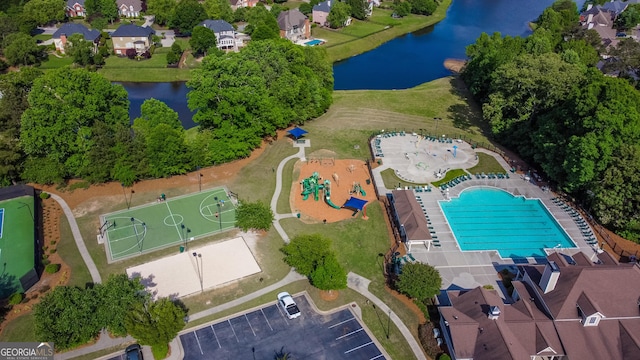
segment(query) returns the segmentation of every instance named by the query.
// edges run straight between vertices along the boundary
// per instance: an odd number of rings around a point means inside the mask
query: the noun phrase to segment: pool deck
[[[458,288],[469,289],[485,285],[491,285],[495,288],[500,288],[500,283],[497,274],[501,269],[511,267],[515,264],[513,259],[500,257],[497,251],[461,251],[438,203],[459,195],[463,190],[473,187],[491,187],[505,190],[514,195],[522,195],[529,199],[540,199],[554,217],[558,223],[577,246],[573,248],[561,248],[546,250],[550,252],[559,252],[569,255],[582,251],[590,257],[595,257],[597,248],[587,243],[583,233],[570,213],[552,200],[555,196],[553,192],[545,191],[531,180],[526,180],[522,174],[511,174],[510,179],[491,179],[487,178],[467,180],[446,191],[441,191],[436,188],[430,192],[414,192],[416,198],[421,199],[434,231],[441,245],[437,247],[431,245],[429,249],[425,246],[415,244],[411,246],[411,253],[417,261],[423,262],[432,265],[438,269],[443,280],[442,289],[453,289]],[[389,167],[393,168],[393,162],[387,161],[388,166],[381,166],[373,170],[375,180],[380,194],[384,194],[391,191],[385,188],[379,172]],[[502,157],[492,152],[482,149],[475,150],[494,156],[507,172],[510,167]],[[536,263],[539,259],[527,258],[528,263]]]

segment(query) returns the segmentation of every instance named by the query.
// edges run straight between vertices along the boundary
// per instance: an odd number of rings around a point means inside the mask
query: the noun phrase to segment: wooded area
[[[515,150],[526,160],[545,173],[562,190],[573,196],[601,222],[629,240],[639,241],[640,237],[640,144],[640,95],[634,86],[638,85],[632,74],[640,68],[629,61],[632,57],[639,58],[640,52],[628,50],[637,48],[636,40],[622,41],[615,47],[604,50],[597,32],[580,28],[576,5],[573,1],[561,0],[545,10],[536,23],[536,30],[527,38],[484,34],[466,50],[470,59],[462,75],[473,94],[482,104],[484,120],[489,124],[495,139]],[[607,76],[594,66],[599,59],[600,53],[612,56],[610,63],[619,71],[619,77]]]

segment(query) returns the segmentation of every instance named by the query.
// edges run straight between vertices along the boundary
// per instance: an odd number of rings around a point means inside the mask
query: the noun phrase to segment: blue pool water
[[[312,46],[322,43],[322,40],[315,39],[310,41],[309,41],[305,43],[305,45],[310,46]]]
[[[503,190],[492,188],[472,188],[463,191],[458,198],[454,198],[449,201],[441,201],[440,206],[462,251],[497,250],[502,258],[545,257],[544,248],[563,247],[561,248],[575,247],[575,245],[549,212],[547,208],[537,199],[526,199],[521,196],[515,196]]]

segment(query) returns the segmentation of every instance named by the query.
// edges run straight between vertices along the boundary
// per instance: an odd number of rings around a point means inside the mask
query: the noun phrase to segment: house
[[[152,44],[152,36],[156,33],[151,27],[143,27],[133,24],[127,24],[119,26],[111,35],[113,43],[113,47],[115,54],[125,56],[128,49],[136,49],[137,54],[141,54],[148,50]]]
[[[430,249],[433,241],[432,236],[428,228],[429,225],[425,215],[413,192],[408,190],[394,190],[389,197],[393,215],[393,225],[409,253],[413,244],[421,244]]]
[[[627,7],[629,3],[618,0],[611,0],[613,1],[606,2],[602,5],[602,9],[610,13],[611,15],[611,19],[615,21],[615,20]]]
[[[85,41],[89,41],[93,42],[94,46],[94,51],[98,50],[97,49],[97,45],[101,35],[100,31],[94,29],[90,30],[85,26],[81,24],[75,23],[65,23],[54,33],[52,37],[56,50],[62,52],[60,53],[65,53],[65,46],[67,43],[68,38],[75,34],[79,34],[83,36]]]
[[[598,254],[595,262],[582,252],[572,256],[556,253],[549,255],[545,265],[519,265],[516,279],[512,281],[513,292],[505,301],[493,291],[478,287],[469,291],[447,291],[446,304],[439,309],[441,316],[440,326],[452,359],[532,359],[549,360],[572,359],[625,359],[636,358],[640,352],[640,291],[640,264],[620,264],[606,252]]]
[[[140,16],[142,9],[142,0],[116,0],[119,16],[123,17],[132,18],[136,18]]]
[[[316,5],[312,9],[312,14],[313,22],[322,26],[328,26],[327,18],[333,5],[337,0],[327,0]],[[350,25],[352,19],[349,17],[343,26],[347,26]]]
[[[310,23],[307,17],[297,9],[292,10],[284,11],[279,14],[277,20],[280,30],[280,37],[285,38],[293,42],[310,38]]]
[[[599,5],[593,6],[589,4],[586,10],[580,14],[580,23],[584,29],[592,29],[598,33],[603,42],[607,46],[615,46],[618,42],[616,35],[617,31],[613,27],[614,23],[614,19],[612,14]]]
[[[258,4],[259,0],[230,0],[231,7],[234,11],[238,9],[238,8],[247,7],[247,8],[254,7]]]
[[[85,0],[68,0],[66,4],[65,11],[66,15],[69,17],[85,17],[86,15],[86,11],[84,6],[85,2]]]
[[[217,49],[232,49],[237,50],[236,41],[236,33],[234,27],[229,23],[223,20],[208,20],[210,19],[202,21],[199,25],[207,28],[211,30],[215,33],[216,39]]]

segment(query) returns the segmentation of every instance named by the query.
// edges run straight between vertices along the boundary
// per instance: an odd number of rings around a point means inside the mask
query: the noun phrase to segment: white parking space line
[[[370,360],[373,360],[378,359],[383,357],[383,354],[379,354],[379,355],[373,358],[368,359]]]
[[[262,307],[260,310],[267,323],[271,330],[272,332],[273,330],[273,329],[270,324],[268,319],[264,313]]]
[[[353,318],[348,319],[333,325],[328,327],[330,329],[345,323],[351,321],[355,319],[355,318],[351,317]]]
[[[210,325],[211,328],[213,332],[215,338],[218,344],[219,348],[221,348],[221,345],[218,339],[214,328],[213,329],[213,325]]]
[[[231,324],[230,320],[231,319],[227,320],[231,328],[235,338],[236,338],[236,339],[239,344],[239,339],[238,339],[232,324]]]
[[[278,311],[281,315],[289,327],[289,321],[287,321],[287,317],[282,313],[282,310],[280,306],[277,306]]]
[[[347,354],[351,352],[355,351],[359,349],[367,346],[373,343],[372,341],[371,341],[367,343],[362,345],[355,348],[353,348],[345,352],[345,354]]]
[[[198,337],[195,330],[194,332],[193,332],[193,333],[196,340],[201,353],[202,356],[203,354],[203,353]]]
[[[353,331],[337,338],[335,339],[338,340],[339,340],[346,337],[358,332],[362,331],[363,329],[364,328],[360,328],[360,329]]]
[[[246,314],[244,316],[247,321],[247,322],[250,327],[250,329],[251,329],[254,336],[255,337],[256,335],[254,330],[251,325],[249,320]]]

